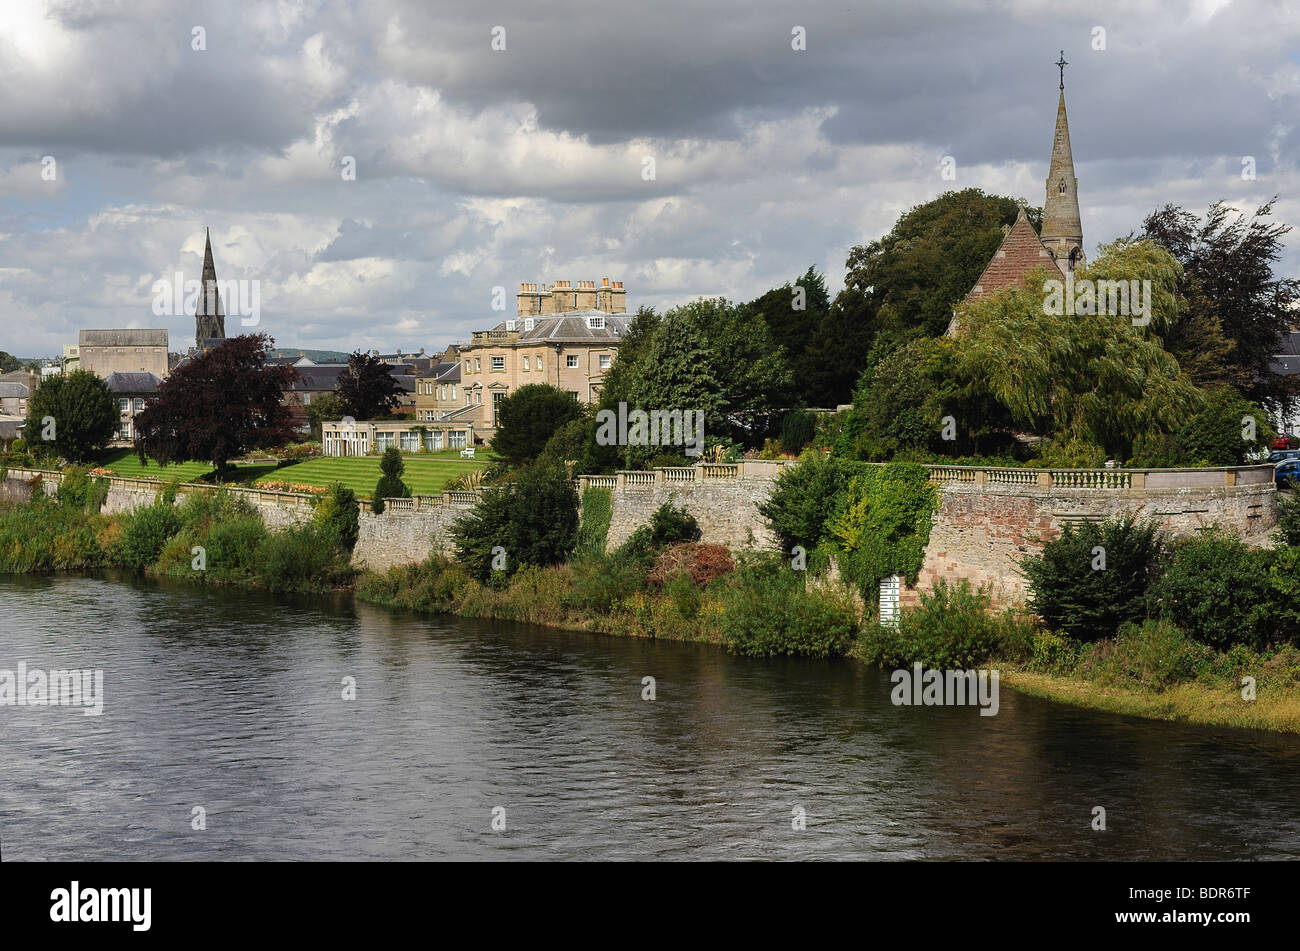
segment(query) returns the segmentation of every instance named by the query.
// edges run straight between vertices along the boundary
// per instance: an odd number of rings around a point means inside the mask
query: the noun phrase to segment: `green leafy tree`
[[[507,577],[523,565],[546,566],[564,561],[575,549],[578,529],[578,493],[562,467],[536,463],[521,470],[516,477],[507,483],[484,490],[474,508],[453,523],[450,534],[456,546],[458,558],[475,577],[482,581]]]
[[[528,384],[520,387],[502,400],[497,410],[497,430],[492,440],[492,449],[511,466],[522,466],[538,458],[555,432],[570,422],[583,416],[582,406],[567,393],[549,384]]]
[[[399,450],[392,445],[385,449],[380,462],[381,476],[377,483],[373,494],[371,507],[374,514],[381,514],[385,509],[384,498],[411,498],[411,490],[402,479],[405,467],[403,458]]]
[[[138,453],[143,464],[149,455],[164,465],[205,458],[214,464],[216,481],[225,481],[230,471],[229,461],[251,450],[281,446],[293,437],[291,414],[282,400],[283,389],[297,376],[293,367],[266,363],[267,349],[274,341],[265,334],[235,336],[179,366],[159,387],[157,395],[135,419]]]
[[[1158,525],[1153,521],[1140,521],[1131,514],[1101,523],[1067,524],[1059,537],[1045,544],[1040,554],[1022,560],[1022,569],[1030,583],[1030,604],[1050,630],[1086,641],[1114,636],[1123,623],[1139,622],[1147,616],[1148,592],[1163,570],[1165,552]]]
[[[359,507],[355,492],[341,483],[335,482],[330,485],[327,494],[317,501],[313,520],[323,533],[335,539],[338,545],[350,553],[353,549],[359,536]]]
[[[306,414],[311,431],[312,438],[318,442],[322,437],[322,426],[324,421],[341,419],[346,414],[343,402],[336,392],[318,393],[306,407]]]
[[[337,390],[338,397],[345,413],[359,420],[375,418],[386,415],[399,405],[403,391],[399,382],[392,374],[392,366],[374,355],[357,350],[349,357],[347,371],[339,375]]]
[[[1154,590],[1162,613],[1201,642],[1221,650],[1240,644],[1259,650],[1279,638],[1280,631],[1269,571],[1270,553],[1246,545],[1238,539],[1217,533],[1210,533],[1202,537],[1183,541],[1174,546],[1168,568]]]
[[[83,462],[91,460],[108,444],[117,430],[119,417],[116,400],[104,380],[89,371],[76,370],[66,375],[52,376],[42,381],[30,399],[24,434],[29,445],[36,447],[43,443],[71,462]]]
[[[884,238],[850,250],[845,287],[839,298],[841,307],[858,310],[879,329],[894,331],[903,339],[916,335],[939,336],[948,328],[953,308],[971,289],[1004,237],[1003,227],[1014,225],[1020,206],[1013,198],[987,195],[975,187],[946,193],[903,214]],[[1041,209],[1026,209],[1034,228],[1041,226]]]
[[[1003,289],[959,308],[958,375],[971,395],[996,400],[1015,425],[1040,435],[1076,438],[1096,445],[1115,458],[1129,458],[1135,440],[1145,433],[1174,431],[1186,421],[1196,403],[1197,392],[1171,355],[1161,347],[1155,332],[1176,314],[1172,261],[1157,263],[1162,252],[1149,246],[1136,250],[1127,244],[1115,243],[1079,275],[1079,280],[1118,279],[1124,275],[1152,280],[1151,325],[1134,325],[1134,316],[1052,313],[1043,289],[1050,272],[1041,269],[1027,278],[1023,287]],[[1141,267],[1125,272],[1108,251],[1128,262],[1141,262]]]
[[[8,373],[19,369],[23,366],[22,362],[12,355],[5,351],[0,351],[0,373]]]
[[[1292,228],[1270,219],[1276,197],[1248,216],[1236,213],[1222,200],[1211,205],[1203,220],[1178,206],[1167,205],[1144,220],[1144,236],[1162,245],[1182,264],[1183,272],[1178,289],[1194,315],[1210,326],[1215,319],[1232,348],[1222,358],[1236,371],[1230,380],[1252,401],[1276,401],[1290,395],[1286,380],[1273,372],[1269,361],[1278,351],[1279,340],[1295,320],[1294,305],[1300,297],[1300,280],[1278,278],[1273,271],[1284,250],[1283,238]],[[1194,348],[1195,340],[1185,340],[1189,350]],[[1219,340],[1211,340],[1213,347],[1220,347]]]

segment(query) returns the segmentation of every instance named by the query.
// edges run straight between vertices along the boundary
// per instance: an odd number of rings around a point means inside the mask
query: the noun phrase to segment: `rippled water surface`
[[[645,642],[468,620],[416,618],[360,605],[82,578],[0,579],[0,667],[103,669],[106,707],[98,718],[68,708],[0,706],[0,829],[4,859],[685,859],[1300,858],[1300,738],[1163,724],[1075,710],[1002,690],[998,716],[980,717],[976,708],[894,707],[886,674],[843,663],[744,660],[705,646]],[[1093,806],[1106,808],[1107,832],[1090,830]],[[645,676],[656,678],[656,701],[640,699]],[[195,806],[206,811],[206,831],[190,828]],[[356,678],[356,700],[341,699],[345,677]],[[807,813],[806,831],[790,828],[796,806]],[[491,830],[496,807],[504,808],[506,831]]]

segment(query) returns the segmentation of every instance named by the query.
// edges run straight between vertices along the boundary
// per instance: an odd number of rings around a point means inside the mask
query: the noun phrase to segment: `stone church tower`
[[[1040,239],[1063,272],[1083,266],[1085,262],[1078,197],[1078,184],[1074,170],[1064,95],[1063,72],[1065,63],[1063,53],[1057,64],[1060,70],[1060,91],[1049,173],[1046,182],[1046,198]]]
[[[210,239],[210,231],[207,235],[201,281],[201,292],[196,308],[196,348],[201,351],[214,346],[211,342],[225,339],[224,316],[221,306]]]

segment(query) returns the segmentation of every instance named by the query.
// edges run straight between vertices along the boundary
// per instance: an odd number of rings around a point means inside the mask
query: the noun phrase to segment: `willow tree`
[[[1064,307],[1055,306],[1060,274],[1043,268],[1029,275],[1021,288],[1007,289],[966,304],[961,309],[957,372],[973,393],[986,394],[1007,409],[1016,425],[1061,444],[1093,445],[1112,457],[1127,458],[1140,435],[1178,430],[1200,403],[1198,391],[1161,343],[1160,334],[1170,327],[1180,311],[1174,292],[1181,269],[1169,253],[1151,243],[1126,240],[1104,247],[1096,262],[1076,273]],[[1080,292],[1101,281],[1137,281],[1142,300],[1130,302],[1129,313],[1099,313],[1095,294],[1089,306]]]

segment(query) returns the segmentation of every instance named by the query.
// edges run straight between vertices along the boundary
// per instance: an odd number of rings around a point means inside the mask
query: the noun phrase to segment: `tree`
[[[293,426],[289,409],[282,401],[283,389],[297,376],[293,366],[266,364],[267,349],[274,341],[266,334],[236,336],[180,365],[162,384],[143,412],[136,417],[137,447],[142,464],[149,455],[164,464],[200,459],[213,462],[216,481],[225,481],[231,460],[251,450],[280,446],[293,437]]]
[[[492,439],[492,449],[511,466],[521,466],[535,459],[558,429],[583,415],[582,407],[571,395],[549,384],[534,383],[522,386],[503,399],[497,408],[497,430]]]
[[[339,375],[337,391],[343,410],[358,420],[370,419],[387,414],[400,403],[403,390],[399,382],[391,375],[392,366],[377,357],[357,350],[349,357],[347,370]]]
[[[51,447],[63,457],[74,462],[88,461],[108,444],[118,427],[119,417],[117,402],[105,381],[88,370],[75,370],[65,376],[51,376],[40,383],[30,400],[24,432],[28,445],[34,448],[44,444]]]
[[[575,548],[579,521],[577,491],[561,466],[537,464],[521,469],[516,478],[505,484],[485,490],[472,510],[453,523],[449,532],[456,545],[458,558],[476,578],[484,582],[495,576],[505,578],[523,565],[546,566],[564,561]]]
[[[1282,238],[1292,229],[1287,225],[1269,220],[1276,197],[1246,217],[1220,201],[1212,204],[1203,220],[1175,205],[1168,205],[1145,218],[1143,236],[1161,244],[1181,263],[1184,275],[1177,288],[1189,306],[1190,316],[1212,326],[1215,319],[1232,348],[1221,356],[1236,372],[1229,380],[1250,400],[1278,402],[1290,395],[1285,379],[1271,371],[1270,358],[1277,353],[1281,336],[1295,319],[1294,303],[1300,298],[1300,280],[1276,278],[1272,269],[1283,253]],[[1186,349],[1195,352],[1195,338],[1188,339]],[[1214,347],[1221,347],[1217,340],[1209,340]]]
[[[770,338],[775,345],[784,349],[788,366],[795,385],[795,397],[813,406],[834,405],[834,394],[826,384],[827,356],[824,345],[830,302],[823,276],[810,266],[804,274],[794,282],[769,291],[739,308],[746,320],[761,320],[766,324]]]
[[[343,403],[336,391],[317,394],[306,407],[306,413],[311,431],[312,438],[319,441],[322,435],[322,425],[324,421],[339,419],[345,415]]]
[[[1139,249],[1126,241],[1105,248],[1095,263],[1079,272],[1078,281],[1125,278],[1151,280],[1150,325],[1134,326],[1133,316],[1055,314],[1044,305],[1044,283],[1051,273],[1042,269],[1029,276],[1022,288],[1007,288],[962,306],[956,372],[969,394],[997,401],[1017,427],[1066,442],[1081,441],[1094,444],[1112,458],[1128,458],[1139,435],[1176,431],[1196,406],[1197,392],[1170,354],[1161,347],[1157,333],[1173,319],[1179,309],[1173,295],[1177,265],[1168,254],[1144,241]]]
[[[987,195],[975,187],[950,192],[906,212],[883,239],[850,249],[844,290],[839,297],[840,306],[849,311],[864,303],[861,316],[871,320],[878,328],[902,333],[903,338],[917,335],[938,336],[944,333],[952,316],[952,309],[970,291],[1004,237],[1003,227],[1014,225],[1020,205],[1012,198]],[[1026,213],[1036,229],[1041,226],[1041,209],[1029,208]]]
[[[400,452],[396,447],[390,446],[385,449],[380,462],[381,476],[376,485],[371,503],[372,511],[376,514],[382,514],[385,507],[384,498],[411,498],[411,491],[401,478],[404,472],[404,461]]]
[[[0,351],[0,373],[7,373],[21,368],[24,363],[5,351]]]
[[[313,519],[314,523],[325,535],[336,540],[339,545],[350,553],[353,549],[359,536],[359,507],[354,491],[341,483],[335,482],[330,485],[328,493],[317,501]]]
[[[1030,584],[1030,605],[1050,630],[1088,641],[1113,636],[1123,623],[1141,621],[1147,614],[1147,592],[1163,571],[1165,548],[1155,521],[1140,521],[1130,514],[1102,523],[1067,524],[1058,538],[1045,544],[1040,555],[1025,558],[1021,567]]]

